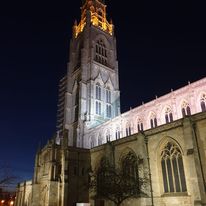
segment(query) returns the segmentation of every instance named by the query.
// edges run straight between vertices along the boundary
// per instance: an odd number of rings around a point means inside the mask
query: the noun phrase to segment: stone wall
[[[17,197],[15,201],[15,206],[29,206],[31,205],[31,201],[32,185],[32,181],[26,181],[18,185],[16,193],[16,197]]]
[[[205,173],[206,169],[205,165],[206,159],[206,152],[205,148],[206,140],[206,113],[200,113],[198,114],[175,121],[169,124],[163,125],[153,129],[111,142],[91,149],[91,162],[93,171],[97,171],[101,158],[106,155],[111,158],[113,151],[116,167],[120,164],[121,157],[129,151],[133,151],[139,157],[143,159],[143,164],[144,171],[148,170],[148,161],[147,157],[149,156],[154,203],[155,206],[167,206],[186,205],[184,206],[202,205],[206,204],[206,197],[204,188],[205,186]],[[161,163],[161,152],[164,145],[168,142],[174,142],[180,149],[182,154],[184,167],[187,191],[185,192],[173,192],[165,193],[163,183],[163,177]],[[138,205],[145,206],[150,204],[151,198],[150,189],[148,186],[148,198],[133,199],[125,201],[123,205]],[[108,144],[113,146],[110,152],[108,152]],[[110,202],[105,205],[112,205]],[[148,155],[147,152],[147,145],[148,145]]]

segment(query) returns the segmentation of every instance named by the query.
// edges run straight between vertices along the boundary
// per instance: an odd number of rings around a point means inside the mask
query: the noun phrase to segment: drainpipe
[[[141,133],[143,134],[146,147],[147,157],[148,164],[149,170],[149,178],[150,186],[151,200],[151,206],[154,206],[154,202],[153,191],[152,182],[151,173],[150,160],[149,156],[148,143],[148,137],[145,136],[143,132]]]
[[[204,176],[203,167],[202,161],[200,153],[200,149],[197,136],[196,128],[196,124],[194,123],[192,123],[192,127],[195,139],[196,146],[198,154],[198,158],[199,160],[201,173],[203,181],[204,186],[204,190],[206,194],[206,181]]]

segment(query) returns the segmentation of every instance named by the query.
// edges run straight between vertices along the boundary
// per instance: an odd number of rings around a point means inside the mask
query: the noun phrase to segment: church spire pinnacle
[[[106,8],[105,1],[103,0],[84,0],[82,1],[81,14],[81,19],[79,24],[75,24],[73,28],[74,32],[74,37],[77,38],[79,34],[83,31],[87,23],[88,22],[89,22],[94,26],[110,34],[111,35],[113,35],[113,24],[108,22],[107,20],[106,13]],[[89,11],[90,15],[86,15]]]

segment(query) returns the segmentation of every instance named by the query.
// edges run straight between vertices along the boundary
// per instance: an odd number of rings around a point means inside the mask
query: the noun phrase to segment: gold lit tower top
[[[94,26],[99,28],[104,31],[110,33],[108,34],[113,35],[113,25],[111,21],[110,24],[107,20],[106,15],[106,5],[105,5],[103,0],[85,0],[83,1],[83,5],[81,8],[81,19],[78,25],[76,20],[73,29],[74,34],[75,38],[77,38],[79,34],[83,31],[85,26],[87,23],[87,22],[92,24]]]

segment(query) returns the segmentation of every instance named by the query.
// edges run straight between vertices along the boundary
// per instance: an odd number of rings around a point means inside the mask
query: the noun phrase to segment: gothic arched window
[[[109,118],[113,117],[112,116],[112,112],[111,97],[111,91],[108,87],[106,90],[106,116]]]
[[[120,139],[120,129],[118,128],[117,127],[115,135],[116,139]]]
[[[165,119],[166,123],[168,123],[173,121],[173,117],[172,110],[168,107],[167,109],[166,107],[165,114]]]
[[[97,61],[97,62],[102,64],[106,66],[107,66],[108,62],[107,64],[107,50],[105,45],[103,41],[102,40],[98,40],[96,43],[96,50],[95,61]]]
[[[142,119],[138,119],[137,124],[137,131],[140,132],[144,130],[143,122]]]
[[[206,94],[204,94],[201,96],[200,103],[200,104],[202,112],[206,111]]]
[[[130,136],[131,134],[131,125],[128,123],[127,122],[126,129],[126,136]]]
[[[150,124],[151,128],[154,128],[158,126],[157,124],[157,120],[156,115],[155,113],[152,113],[150,117]]]
[[[101,87],[99,83],[97,83],[96,86],[96,98],[97,100],[101,100]]]
[[[96,113],[97,115],[101,115],[101,102],[97,101],[96,102]]]
[[[184,101],[182,105],[182,116],[185,117],[187,115],[191,115],[191,112],[190,107],[188,103]]]
[[[138,179],[138,170],[137,159],[136,155],[132,152],[130,151],[129,153],[122,158],[122,169],[123,175],[133,178]]]
[[[106,135],[106,142],[110,142],[110,136],[111,138],[110,132],[111,131],[107,130]]]
[[[102,145],[103,144],[101,135],[99,135],[98,140],[98,145]]]
[[[111,105],[111,91],[107,86],[106,93],[106,103],[110,103]]]
[[[165,193],[178,192],[185,192],[187,191],[186,184],[185,175],[184,171],[183,160],[181,152],[179,148],[176,144],[169,142],[168,142],[163,149],[161,153],[161,164],[163,180],[164,187],[164,191]]]
[[[101,87],[99,83],[97,83],[96,86],[96,113],[97,115],[101,115],[101,109],[102,111],[101,104]]]

